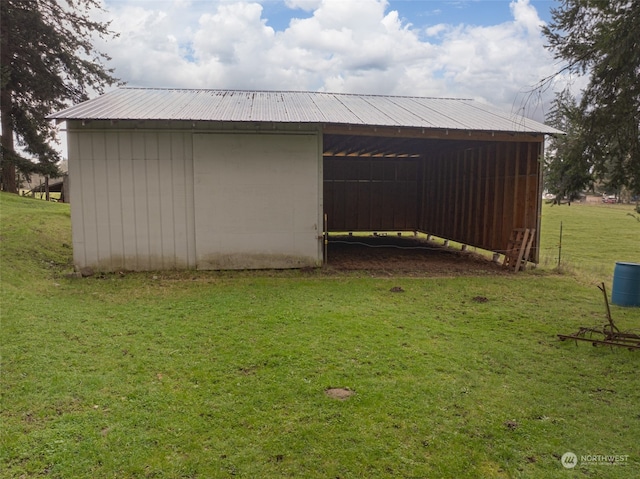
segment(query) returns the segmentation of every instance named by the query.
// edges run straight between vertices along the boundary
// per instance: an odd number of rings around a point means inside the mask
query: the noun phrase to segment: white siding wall
[[[72,121],[68,129],[70,189],[73,237],[74,261],[77,267],[91,266],[101,271],[181,269],[189,268],[212,269],[286,268],[321,265],[322,260],[322,186],[321,134],[288,131],[267,133],[237,132],[195,133],[189,130],[140,130],[90,123],[86,127]]]
[[[230,134],[194,134],[194,158],[196,238],[197,269],[293,268],[321,265],[321,247],[320,164],[321,153],[317,134]]]
[[[178,269],[195,267],[195,230],[194,226],[192,138],[191,132],[78,131],[71,128],[69,132],[69,162],[74,258],[77,267],[90,266],[103,271],[132,270]]]

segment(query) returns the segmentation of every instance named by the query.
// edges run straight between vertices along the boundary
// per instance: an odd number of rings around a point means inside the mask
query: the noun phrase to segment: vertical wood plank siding
[[[328,227],[330,231],[416,231],[418,222],[418,159],[392,159],[365,157],[324,157],[324,209],[328,216]]]
[[[324,157],[324,208],[328,216],[329,231],[419,231],[491,251],[504,252],[511,232],[515,228],[538,228],[539,188],[539,159],[542,149],[542,142],[496,142],[466,147],[462,143],[459,149],[431,154],[427,152],[420,158]],[[531,260],[537,261],[537,244],[534,244]]]
[[[540,156],[542,143],[536,142],[505,143],[501,142],[469,149],[442,153],[424,158],[424,194],[418,230],[465,244],[479,247],[487,250],[501,252],[506,249],[510,233],[515,228],[537,228],[537,216],[540,194],[538,181]],[[534,253],[531,259],[537,261],[537,245],[534,245]]]
[[[71,184],[74,261],[79,266],[90,265],[105,271],[191,268],[195,266],[192,143],[190,132],[155,132],[135,133],[124,131],[109,131],[77,132],[69,128],[69,169],[75,180]]]

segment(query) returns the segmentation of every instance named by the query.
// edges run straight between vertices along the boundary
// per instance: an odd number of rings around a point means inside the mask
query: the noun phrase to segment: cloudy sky
[[[252,0],[103,0],[106,11],[101,19],[110,20],[112,29],[120,34],[117,39],[97,43],[97,48],[111,56],[116,76],[131,86],[193,88],[288,90],[472,98],[540,120],[544,117],[553,91],[528,93],[537,82],[559,68],[545,47],[540,26],[550,20],[550,9],[558,4],[552,0]],[[556,89],[571,79],[560,78]]]

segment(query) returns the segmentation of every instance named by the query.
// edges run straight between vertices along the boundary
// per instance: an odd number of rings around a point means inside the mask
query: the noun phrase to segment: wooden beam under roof
[[[392,138],[435,139],[442,140],[501,141],[514,142],[512,141],[542,142],[545,134],[525,132],[506,132],[463,130],[439,129],[418,128],[410,127],[388,127],[361,125],[348,125],[324,124],[322,127],[323,134],[358,136],[364,136]]]

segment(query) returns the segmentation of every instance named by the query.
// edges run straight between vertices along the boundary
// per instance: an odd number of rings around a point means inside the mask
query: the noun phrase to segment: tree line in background
[[[589,82],[578,100],[568,89],[557,93],[547,120],[549,124],[565,132],[567,136],[556,136],[549,141],[549,153],[545,158],[545,186],[551,193],[573,199],[583,191],[598,189],[603,192],[619,195],[625,189],[630,196],[640,194],[640,2],[625,0],[564,0],[560,7],[552,10],[552,22],[542,30],[556,58],[566,62],[562,72],[589,74]],[[552,81],[551,77],[542,82]]]
[[[550,85],[558,74],[570,72],[589,76],[589,82],[578,100],[568,89],[557,94],[547,122],[568,134],[552,138],[544,162],[546,188],[555,195],[571,197],[596,186],[608,192],[619,192],[623,189],[640,195],[640,2],[627,0],[563,0],[558,8],[552,10],[552,22],[543,28],[549,47],[565,65],[558,73],[541,81],[540,86]],[[33,172],[56,177],[60,155],[54,147],[56,130],[47,117],[51,113],[87,99],[118,81],[105,65],[110,57],[93,49],[92,38],[113,38],[108,24],[92,20],[90,14],[93,9],[102,9],[100,0],[1,0],[0,5],[0,65],[1,69],[0,120],[2,126],[0,174],[2,190],[18,193],[17,173],[27,177]]]
[[[97,36],[105,38],[113,36],[108,24],[92,20],[90,14],[92,10],[101,8],[100,0],[0,0],[0,54],[1,88],[0,96],[1,148],[1,182],[3,191],[18,193],[17,173],[27,177],[34,173],[55,177],[59,175],[58,164],[61,159],[59,153],[53,146],[56,142],[56,129],[47,116],[72,104],[87,100],[91,94],[101,93],[104,87],[117,81],[103,64],[110,59],[107,55],[95,51],[91,41]]]

